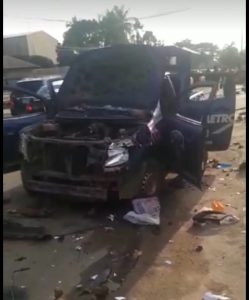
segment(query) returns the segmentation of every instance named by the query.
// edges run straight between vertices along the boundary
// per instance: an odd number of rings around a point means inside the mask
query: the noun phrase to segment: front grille
[[[46,169],[67,174],[71,176],[78,176],[82,175],[86,173],[90,174],[97,173],[101,172],[103,169],[103,165],[106,158],[106,150],[102,147],[98,147],[77,146],[65,145],[45,144],[43,150],[43,169]]]

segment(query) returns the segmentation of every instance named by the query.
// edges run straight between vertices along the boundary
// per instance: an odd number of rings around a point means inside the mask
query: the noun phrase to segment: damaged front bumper
[[[136,158],[136,164],[131,164],[127,148],[122,148],[119,143],[116,147],[113,143],[108,147],[101,145],[101,143],[91,142],[68,141],[33,138],[24,141],[30,143],[24,148],[26,153],[23,153],[24,161],[22,172],[23,183],[30,191],[66,197],[70,197],[79,198],[87,202],[91,202],[97,200],[106,201],[112,198],[119,199],[130,199],[137,195],[141,184],[143,173],[143,168]],[[32,143],[35,150],[32,154]],[[100,153],[107,153],[104,156]],[[81,164],[84,159],[85,164]]]

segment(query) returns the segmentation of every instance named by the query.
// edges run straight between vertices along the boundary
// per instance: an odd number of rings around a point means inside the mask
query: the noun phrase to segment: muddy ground
[[[36,226],[43,226],[53,238],[41,241],[28,241],[4,240],[4,299],[19,300],[38,300],[53,299],[54,289],[57,287],[63,290],[65,298],[70,300],[83,299],[113,299],[117,296],[123,296],[131,300],[200,300],[207,290],[220,294],[225,294],[235,300],[245,299],[245,176],[233,170],[225,172],[215,168],[207,168],[203,181],[202,191],[187,184],[184,189],[170,189],[165,182],[165,192],[160,196],[161,206],[161,224],[159,228],[151,226],[143,227],[130,224],[122,220],[122,216],[131,208],[129,203],[111,203],[104,205],[86,205],[62,199],[36,198],[27,195],[22,188],[19,171],[4,176],[4,191],[11,201],[4,204],[4,218],[27,225]],[[196,210],[204,206],[210,206],[213,200],[221,200],[226,205],[226,211],[231,212],[241,219],[237,224],[220,226],[216,225],[200,227],[192,227],[192,217]],[[222,162],[230,163],[236,168],[245,158],[245,120],[234,124],[233,137],[229,151],[209,154],[209,158],[215,158]],[[15,210],[29,207],[50,210],[51,214],[46,218],[29,218],[16,215]],[[237,108],[245,107],[245,95],[237,95]],[[108,218],[111,213],[114,217],[113,221]],[[90,278],[96,274],[99,276],[94,280]],[[108,289],[101,287],[104,281]],[[201,252],[195,251],[198,245]],[[23,268],[22,272],[14,272]]]

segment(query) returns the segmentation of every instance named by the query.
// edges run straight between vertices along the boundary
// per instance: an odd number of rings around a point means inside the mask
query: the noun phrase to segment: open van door
[[[205,130],[205,135],[206,151],[220,151],[227,150],[230,144],[234,122],[236,93],[235,92],[235,82],[232,76],[227,73],[224,77],[223,87],[219,88],[218,84],[214,82],[205,82],[192,86],[188,92],[182,94],[180,113],[189,118],[202,122]]]

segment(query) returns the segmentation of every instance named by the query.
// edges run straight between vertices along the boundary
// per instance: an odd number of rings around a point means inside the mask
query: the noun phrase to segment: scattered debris
[[[20,262],[27,259],[27,257],[22,256],[15,259],[16,262]]]
[[[76,289],[82,289],[83,285],[82,284],[78,284],[77,286],[76,284]]]
[[[82,252],[82,247],[81,246],[77,246],[76,245],[75,250],[80,252],[81,250]]]
[[[85,237],[84,236],[80,236],[80,237],[75,238],[75,241],[83,240]]]
[[[210,159],[212,160],[208,160],[207,163],[209,166],[209,167],[213,168],[217,168],[217,167],[219,163],[220,162],[216,159]]]
[[[203,246],[200,245],[196,247],[195,250],[197,252],[201,252],[203,250]]]
[[[3,223],[3,238],[5,239],[26,240],[49,240],[53,237],[52,236],[46,232],[45,228],[41,226],[25,226],[19,223],[14,222],[9,220],[4,220]]]
[[[17,269],[13,271],[13,274],[16,273],[22,272],[30,270],[30,267],[27,267],[23,268]]]
[[[108,218],[112,223],[114,220],[114,215],[112,214],[111,213],[108,217]]]
[[[131,211],[126,214],[123,218],[128,221],[135,224],[144,225],[159,225],[160,223],[160,204],[157,197],[148,197],[150,198],[146,198],[134,199],[132,202],[134,211]]]
[[[97,279],[98,275],[99,274],[96,274],[92,276],[91,279],[92,280],[93,280]]]
[[[165,260],[165,264],[170,265],[172,265],[173,264],[171,260]]]
[[[223,202],[217,201],[213,201],[211,205],[211,206],[214,212],[215,211],[224,212],[225,208],[223,204],[221,203]]]
[[[232,299],[225,296],[221,295],[216,295],[210,292],[206,292],[202,298],[202,300],[230,300]]]
[[[208,189],[214,192],[216,192],[216,187],[209,187]]]
[[[218,163],[217,168],[220,169],[225,169],[232,168],[232,164],[228,163]]]
[[[205,224],[210,222],[214,223],[218,225],[228,225],[236,223],[239,221],[239,218],[233,215],[218,211],[214,211],[211,209],[207,209],[209,210],[203,210],[194,215],[193,219],[194,225],[197,224]]]

